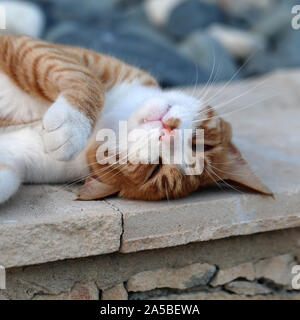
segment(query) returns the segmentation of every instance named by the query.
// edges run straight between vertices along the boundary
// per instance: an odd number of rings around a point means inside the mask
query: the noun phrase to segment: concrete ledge
[[[175,246],[197,241],[204,241],[217,239],[240,235],[245,235],[254,233],[295,227],[300,225],[300,213],[296,211],[300,204],[299,194],[294,194],[294,201],[290,200],[290,195],[277,195],[277,200],[269,199],[262,199],[261,197],[253,195],[238,196],[230,192],[226,196],[218,195],[212,199],[209,193],[205,192],[202,200],[198,196],[192,196],[183,201],[179,201],[163,208],[146,208],[140,211],[136,211],[127,208],[124,214],[124,230],[121,247],[121,252],[131,252]],[[283,208],[286,202],[293,206],[295,211],[288,212],[287,208]],[[218,190],[210,192],[216,194]]]
[[[130,201],[114,198],[93,202],[72,202],[74,196],[71,191],[52,186],[25,186],[15,198],[0,208],[0,264],[9,267],[34,264],[63,259],[99,255],[116,251],[131,252],[176,246],[199,241],[204,241],[300,226],[300,138],[299,134],[300,102],[300,71],[276,73],[262,79],[231,84],[223,89],[221,85],[212,87],[208,93],[208,97],[215,97],[209,103],[218,108],[220,114],[228,119],[233,125],[235,142],[242,151],[245,157],[262,179],[275,192],[275,200],[247,192],[240,193],[225,186],[209,188],[177,201],[148,202]],[[224,101],[228,103],[228,108],[223,106]]]
[[[35,264],[64,259],[83,257],[119,251],[121,230],[121,215],[104,202],[73,202],[74,194],[70,191],[64,190],[60,187],[48,186],[24,186],[17,196],[1,208],[0,221],[0,264],[6,267],[21,266]]]

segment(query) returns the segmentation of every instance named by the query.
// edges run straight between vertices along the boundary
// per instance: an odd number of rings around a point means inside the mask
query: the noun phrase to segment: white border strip
[[[5,30],[6,28],[6,14],[5,7],[2,5],[0,5],[0,30]]]

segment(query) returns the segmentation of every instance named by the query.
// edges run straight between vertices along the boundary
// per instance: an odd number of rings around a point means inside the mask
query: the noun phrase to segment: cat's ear
[[[248,188],[252,189],[259,192],[263,194],[272,196],[273,194],[269,188],[258,178],[249,165],[243,158],[240,152],[234,144],[230,143],[228,151],[227,160],[227,165],[226,169],[222,175],[223,180],[230,180]]]
[[[91,200],[96,200],[104,198],[109,196],[115,194],[120,191],[117,187],[103,183],[96,179],[92,177],[91,177],[86,180],[86,181],[82,188],[81,188],[77,194],[77,198],[76,200],[86,201]]]

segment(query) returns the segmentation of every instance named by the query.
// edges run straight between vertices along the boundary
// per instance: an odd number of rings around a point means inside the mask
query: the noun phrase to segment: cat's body
[[[91,135],[82,151],[72,159],[68,161],[60,161],[55,159],[51,153],[46,153],[43,138],[44,133],[42,120],[36,120],[31,123],[9,126],[0,127],[0,163],[11,163],[19,158],[22,163],[19,173],[24,183],[60,183],[69,182],[87,176],[89,172],[87,156],[86,155],[90,147],[96,140],[96,134],[102,128],[109,128],[114,130],[118,134],[118,120],[127,120],[132,112],[139,107],[147,95],[151,96],[152,91],[136,83],[134,84],[122,84],[118,85],[106,93],[106,99],[101,114],[96,123]],[[39,100],[23,93],[18,87],[16,87],[6,75],[0,73],[0,114],[2,110],[6,111],[12,106],[17,107],[11,112],[20,113],[20,120],[30,113],[34,114],[35,118],[42,119],[51,104],[47,102]],[[117,103],[112,103],[114,100],[123,101],[130,96],[130,104],[125,102],[125,106],[121,106]],[[8,91],[5,89],[10,89],[10,99],[2,99]],[[22,113],[18,110],[22,109]]]
[[[0,204],[16,193],[21,183],[60,183],[69,182],[88,176],[87,182],[79,197],[84,200],[99,198],[118,192],[122,196],[140,199],[160,199],[167,196],[176,198],[187,194],[218,179],[204,172],[201,176],[185,176],[182,168],[174,165],[159,165],[158,174],[152,174],[158,165],[119,165],[109,166],[99,165],[95,160],[96,135],[99,129],[108,128],[117,131],[120,119],[128,121],[129,129],[142,128],[160,133],[165,127],[169,128],[163,139],[160,134],[158,143],[163,143],[164,139],[168,139],[171,129],[206,128],[208,133],[207,137],[218,156],[211,151],[205,163],[214,159],[230,161],[230,165],[222,165],[218,170],[232,170],[235,159],[242,163],[240,155],[231,143],[231,131],[228,124],[216,117],[210,107],[206,111],[200,100],[177,91],[171,92],[163,91],[149,74],[111,57],[83,49],[46,43],[24,36],[14,36],[0,35]],[[247,183],[228,174],[222,178],[238,181],[264,193],[270,193],[256,178],[251,182],[248,171]],[[225,151],[231,149],[231,159]],[[200,120],[199,115],[206,115]]]

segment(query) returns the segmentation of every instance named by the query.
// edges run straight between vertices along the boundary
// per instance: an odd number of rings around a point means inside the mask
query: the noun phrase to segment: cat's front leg
[[[85,147],[92,130],[92,125],[90,120],[80,111],[72,107],[64,97],[60,96],[56,101],[49,109],[46,113],[43,119],[43,129],[44,127],[43,139],[46,153],[48,153],[57,160],[64,161],[68,161],[80,153]]]

